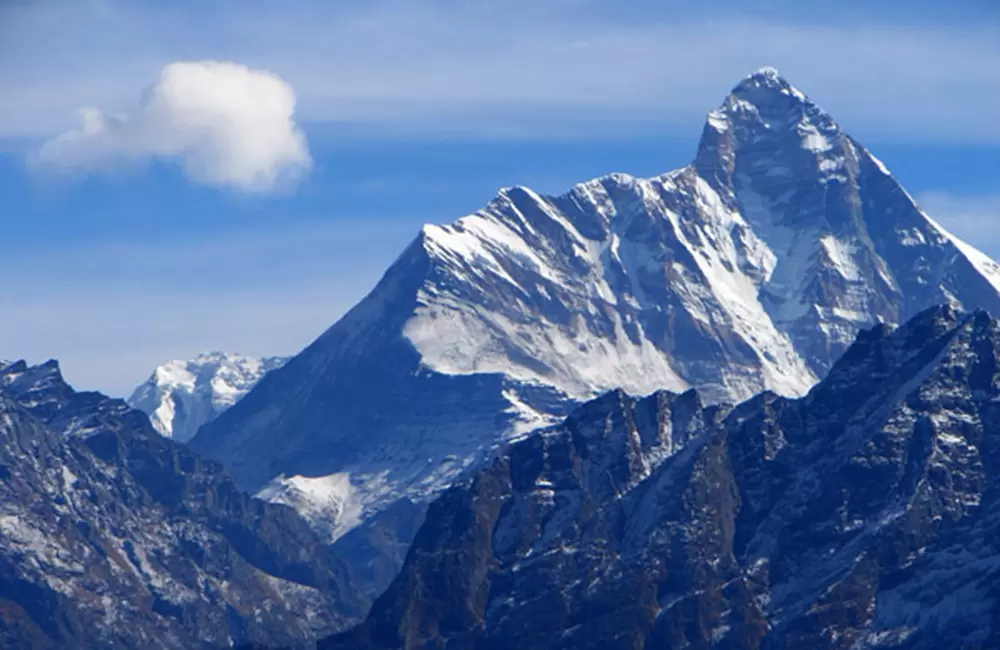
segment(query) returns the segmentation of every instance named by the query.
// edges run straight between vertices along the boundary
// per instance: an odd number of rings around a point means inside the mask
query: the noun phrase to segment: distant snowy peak
[[[779,167],[770,173],[774,176],[789,175],[788,163],[793,163],[802,170],[826,176],[840,169],[836,161],[850,145],[849,140],[831,116],[771,68],[765,68],[747,77],[736,86],[718,108],[709,113],[695,163],[697,171],[721,191],[733,184],[737,157],[755,151],[763,155],[751,158],[759,171],[769,163],[779,163]]]
[[[260,358],[220,352],[203,353],[188,361],[172,360],[156,368],[148,380],[135,389],[128,402],[132,407],[147,413],[156,431],[165,436],[184,442],[192,438],[200,427],[237,402],[268,372],[281,366],[288,360],[284,357],[268,357]]]

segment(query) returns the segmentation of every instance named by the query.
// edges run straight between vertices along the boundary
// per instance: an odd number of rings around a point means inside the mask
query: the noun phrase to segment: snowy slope
[[[154,428],[163,435],[181,442],[189,441],[201,426],[238,401],[268,372],[282,365],[288,359],[281,357],[258,358],[222,352],[211,352],[199,355],[190,361],[172,360],[156,368],[148,380],[136,388],[128,400],[129,404],[149,415]]]
[[[637,394],[696,387],[708,402],[739,401],[767,388],[788,396],[803,395],[846,349],[860,328],[879,322],[899,323],[933,304],[948,303],[1000,312],[996,267],[979,252],[952,237],[922,213],[881,162],[847,134],[824,111],[770,68],[744,78],[708,118],[693,164],[648,180],[617,173],[577,185],[561,196],[542,196],[527,188],[505,188],[486,208],[446,226],[426,226],[365,299],[285,366],[266,376],[245,398],[201,431],[191,445],[228,465],[243,486],[259,490],[275,479],[265,494],[289,494],[282,486],[294,477],[348,476],[350,480],[293,490],[296,499],[319,495],[308,511],[348,512],[352,521],[365,522],[398,498],[425,501],[483,458],[495,446],[565,415],[572,406],[616,386]]]
[[[292,507],[318,531],[331,539],[337,538],[360,523],[359,501],[354,497],[349,475],[345,473],[337,473],[313,478],[301,476],[278,476],[255,496],[272,503],[278,503]]]

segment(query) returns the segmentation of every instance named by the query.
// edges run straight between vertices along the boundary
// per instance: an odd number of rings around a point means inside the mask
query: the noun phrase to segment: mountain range
[[[804,395],[832,366],[860,329],[879,323],[898,324],[935,304],[1000,311],[1000,267],[927,216],[881,162],[816,104],[770,68],[744,78],[708,117],[692,165],[647,180],[616,173],[578,185],[560,196],[543,196],[523,186],[505,189],[483,209],[446,226],[425,226],[366,298],[285,365],[267,374],[242,400],[203,427],[190,442],[193,450],[226,464],[241,487],[298,506],[335,540],[360,526],[370,528],[361,536],[387,544],[396,559],[421,518],[424,504],[505,443],[560,420],[581,403],[615,387],[633,394],[694,388],[706,403],[739,402],[767,389],[788,397]],[[367,567],[380,552],[365,541],[358,561]],[[381,513],[392,506],[391,526],[378,524]]]
[[[927,216],[878,159],[772,68],[745,77],[707,118],[691,165],[649,179],[614,173],[548,197],[525,187],[507,188],[482,209],[447,226],[425,226],[366,297],[301,352],[287,359],[212,353],[163,365],[125,401],[70,388],[55,363],[0,362],[0,646],[19,648],[152,648],[279,647],[380,648],[861,648],[988,648],[1000,645],[998,517],[998,389],[1000,267]]]

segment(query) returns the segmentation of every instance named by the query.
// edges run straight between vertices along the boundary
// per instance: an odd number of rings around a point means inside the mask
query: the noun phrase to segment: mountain
[[[293,509],[256,500],[241,492],[219,464],[198,457],[184,446],[159,435],[144,414],[102,394],[74,391],[64,380],[55,361],[32,367],[22,362],[0,365],[0,648],[80,648],[219,648],[251,641],[292,648],[343,627],[364,614],[366,603],[359,599],[343,562]]]
[[[743,79],[708,118],[692,165],[646,180],[617,173],[577,185],[561,196],[544,196],[524,187],[506,188],[484,208],[447,226],[425,226],[367,297],[287,364],[264,377],[245,398],[201,429],[191,442],[194,449],[225,464],[243,488],[286,496],[310,512],[348,514],[331,528],[333,537],[374,520],[391,504],[411,503],[418,524],[425,503],[502,444],[562,418],[576,405],[616,386],[635,394],[695,388],[708,403],[741,401],[765,389],[787,396],[802,395],[829,370],[860,329],[881,322],[900,323],[935,303],[1000,311],[1000,267],[948,233],[922,211],[877,158],[847,134],[819,107],[770,68]],[[314,490],[296,488],[295,477],[315,478],[340,475]],[[393,539],[385,530],[368,530],[366,540]]]
[[[288,360],[283,357],[270,357],[258,358],[222,352],[211,352],[199,355],[188,361],[172,360],[156,368],[148,380],[136,388],[127,401],[132,407],[147,413],[155,430],[182,443],[190,440],[202,425],[216,417],[243,397],[266,373],[279,367]]]
[[[862,332],[826,378],[801,399],[765,392],[736,407],[705,406],[695,390],[679,395],[661,391],[639,401],[618,390],[586,404],[559,426],[512,445],[489,466],[444,494],[431,505],[401,572],[361,627],[319,643],[321,649],[523,648],[571,649],[698,648],[754,649],[997,648],[1000,639],[1000,324],[981,310],[970,314],[945,306],[926,311],[898,329],[884,324]]]

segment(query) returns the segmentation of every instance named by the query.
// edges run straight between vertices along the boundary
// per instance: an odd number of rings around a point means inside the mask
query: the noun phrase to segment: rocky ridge
[[[816,648],[991,648],[1000,645],[1000,444],[1000,324],[982,310],[967,314],[947,306],[925,311],[900,328],[882,324],[861,333],[824,380],[801,399],[763,393],[735,407],[704,405],[697,393],[659,393],[637,400],[618,390],[585,405],[559,426],[513,445],[486,468],[433,502],[399,575],[360,628],[320,643],[320,648],[574,648],[686,647],[739,649]]]
[[[317,636],[341,628],[363,614],[366,604],[351,585],[346,566],[293,509],[256,500],[241,492],[221,466],[156,433],[144,414],[102,394],[74,391],[63,379],[56,362],[34,366],[19,361],[0,366],[0,645],[6,648],[220,648],[250,641],[295,648]]]

